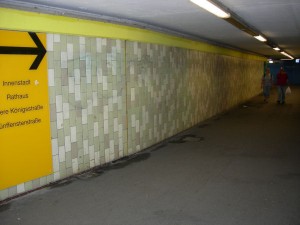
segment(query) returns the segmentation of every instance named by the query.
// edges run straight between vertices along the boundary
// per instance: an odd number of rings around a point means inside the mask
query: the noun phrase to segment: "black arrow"
[[[32,64],[30,68],[30,70],[36,70],[38,67],[47,51],[41,42],[36,33],[30,32],[28,32],[28,33],[34,42],[37,47],[18,47],[4,46],[0,46],[0,54],[8,54],[27,55],[37,55],[37,56]]]

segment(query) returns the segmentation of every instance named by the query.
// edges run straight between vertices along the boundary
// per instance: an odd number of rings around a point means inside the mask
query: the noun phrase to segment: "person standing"
[[[268,102],[268,100],[270,96],[270,92],[272,85],[272,76],[270,72],[270,70],[271,69],[267,68],[265,73],[262,78],[261,84],[262,90],[263,88],[264,102]]]
[[[278,72],[276,79],[277,77],[277,82],[278,94],[278,98],[277,103],[280,104],[284,104],[285,102],[285,94],[288,82],[288,76],[286,72],[284,71],[283,67],[281,67],[279,73]]]

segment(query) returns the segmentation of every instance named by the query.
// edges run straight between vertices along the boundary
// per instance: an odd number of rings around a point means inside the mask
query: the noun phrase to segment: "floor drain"
[[[200,127],[198,128],[203,128],[209,126],[209,124],[202,124],[198,126]]]
[[[199,142],[204,140],[204,137],[197,137],[196,135],[190,134],[191,135],[186,135],[182,136],[175,140],[170,141],[170,143],[179,143],[194,142]]]
[[[202,137],[187,137],[183,139],[183,141],[188,142],[199,142],[204,140],[204,138]]]

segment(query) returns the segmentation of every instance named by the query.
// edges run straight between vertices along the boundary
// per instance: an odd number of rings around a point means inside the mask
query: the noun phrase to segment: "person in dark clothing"
[[[261,83],[261,87],[263,88],[264,102],[268,102],[268,100],[270,96],[270,92],[272,85],[272,76],[270,72],[270,70],[271,69],[267,68],[265,73],[262,78]]]
[[[278,89],[278,98],[277,103],[282,104],[286,103],[285,102],[285,93],[287,88],[288,80],[288,76],[286,72],[284,71],[283,67],[281,67],[279,73],[278,72],[276,79],[277,77],[277,84],[276,82]]]

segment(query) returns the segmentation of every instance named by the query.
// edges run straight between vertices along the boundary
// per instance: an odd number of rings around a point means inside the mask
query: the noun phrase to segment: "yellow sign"
[[[52,173],[52,164],[50,130],[50,122],[48,96],[47,65],[47,56],[45,48],[46,44],[46,35],[29,32],[21,32],[0,30],[0,190],[48,175]]]

